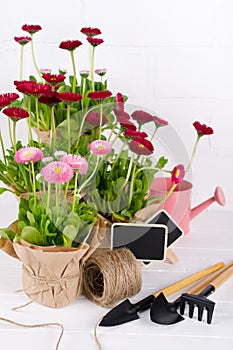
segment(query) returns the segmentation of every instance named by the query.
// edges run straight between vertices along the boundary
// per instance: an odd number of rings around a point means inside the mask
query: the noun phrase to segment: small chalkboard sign
[[[148,224],[144,223],[140,224],[136,223],[113,223],[111,230],[111,244],[112,248],[120,248],[125,247],[131,250],[131,251],[135,256],[138,260],[142,260],[144,262],[149,262],[158,260],[163,261],[166,257],[166,251],[168,235],[168,230],[166,225],[158,224]]]
[[[165,210],[160,210],[147,220],[146,224],[161,224],[167,226],[168,230],[168,236],[167,247],[168,247],[172,244],[185,233],[183,231],[169,215]]]

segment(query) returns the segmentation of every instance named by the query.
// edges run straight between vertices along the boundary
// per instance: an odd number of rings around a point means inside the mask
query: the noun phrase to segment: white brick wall
[[[232,184],[233,158],[233,23],[233,0],[146,0],[142,1],[130,0],[111,1],[107,0],[70,0],[63,2],[42,0],[38,3],[27,0],[22,0],[13,4],[9,2],[5,3],[0,22],[0,92],[12,89],[12,81],[17,78],[19,49],[12,37],[21,33],[20,26],[25,23],[37,23],[42,25],[43,31],[36,35],[36,54],[41,67],[54,69],[65,67],[70,70],[70,61],[65,52],[58,49],[59,42],[66,39],[83,39],[79,31],[83,25],[101,27],[105,44],[96,49],[96,67],[108,67],[108,78],[112,92],[121,91],[129,96],[129,102],[142,107],[146,107],[170,121],[184,142],[188,152],[192,149],[195,133],[191,124],[196,119],[212,125],[216,133],[210,138],[202,139],[197,156],[193,165],[193,178],[194,184],[193,201],[196,202],[211,195],[216,185],[221,185],[225,191],[229,209],[233,210],[233,188]],[[88,68],[88,55],[84,44],[76,55],[78,69]],[[29,74],[32,70],[29,50],[25,50],[27,66],[25,73]],[[4,117],[1,117],[1,128],[6,127]],[[217,209],[217,204],[211,207]]]

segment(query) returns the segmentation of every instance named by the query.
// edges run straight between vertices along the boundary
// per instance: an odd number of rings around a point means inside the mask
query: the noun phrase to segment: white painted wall
[[[203,138],[193,165],[193,180],[194,184],[193,199],[194,203],[211,195],[216,185],[220,185],[224,188],[228,204],[227,209],[233,210],[233,190],[232,181],[233,157],[233,0],[143,0],[119,0],[115,1],[105,0],[69,0],[65,2],[56,0],[34,2],[30,0],[22,0],[17,2],[5,2],[0,23],[0,93],[13,89],[13,80],[18,78],[19,66],[19,47],[12,38],[22,34],[21,28],[22,24],[40,24],[44,30],[35,35],[37,60],[41,68],[51,68],[56,70],[60,67],[65,67],[71,72],[69,57],[65,51],[58,49],[60,41],[68,39],[78,39],[85,40],[79,31],[82,26],[97,26],[102,30],[105,43],[96,50],[96,68],[106,67],[108,71],[109,88],[115,93],[120,91],[129,96],[129,102],[142,107],[146,107],[169,121],[180,135],[188,152],[191,152],[195,136],[192,121],[199,120],[211,125],[216,133],[210,138]],[[10,218],[15,218],[17,207],[14,200],[5,194],[0,200],[1,218],[1,226],[8,223]],[[88,68],[88,51],[85,44],[76,54],[78,69]],[[34,70],[31,64],[29,47],[25,47],[25,56],[26,63],[25,77]],[[6,127],[4,116],[0,118],[2,130]],[[219,209],[215,204],[212,209]]]

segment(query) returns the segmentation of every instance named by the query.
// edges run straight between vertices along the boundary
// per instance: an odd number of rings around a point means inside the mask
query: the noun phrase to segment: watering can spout
[[[192,219],[198,215],[210,205],[215,202],[217,202],[219,205],[224,206],[226,202],[225,201],[225,197],[223,191],[220,187],[216,187],[213,197],[210,198],[202,203],[198,205],[194,208],[191,211],[190,219]]]

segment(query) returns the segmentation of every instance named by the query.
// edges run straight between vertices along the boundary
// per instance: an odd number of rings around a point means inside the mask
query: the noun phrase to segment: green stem
[[[162,203],[166,200],[167,200],[170,195],[171,195],[175,188],[176,188],[177,184],[173,184],[169,191],[167,193],[157,204],[161,204]]]
[[[93,177],[95,174],[99,164],[99,156],[96,157],[98,157],[96,163],[95,167],[92,173],[89,178],[87,178],[85,182],[81,185],[77,193],[80,194],[83,189],[87,184]]]
[[[47,199],[47,203],[46,212],[48,213],[50,205],[51,197],[51,183],[48,183]]]
[[[101,140],[101,136],[102,126],[103,110],[103,106],[101,102],[100,107],[100,117],[99,132],[99,140]]]
[[[6,157],[4,144],[1,131],[0,132],[0,142],[2,151],[3,161],[4,159],[4,164],[7,165]]]
[[[190,167],[195,155],[197,148],[197,146],[201,137],[202,136],[198,134],[198,135],[195,142],[191,157],[189,162],[185,170],[185,173],[187,173]]]
[[[23,57],[24,49],[24,45],[21,45],[20,56],[20,81],[22,81],[23,71]]]
[[[33,184],[33,190],[34,202],[34,206],[36,206],[36,182],[35,175],[34,164],[32,160],[31,163],[32,176],[33,182],[32,180]]]
[[[70,140],[71,142],[70,137],[71,137],[70,134],[71,131],[70,126],[70,104],[68,104],[67,107],[67,132],[68,136],[67,134],[68,140],[68,153],[70,153],[70,147],[71,143]]]
[[[121,192],[127,184],[131,173],[132,166],[133,166],[134,157],[133,154],[130,160],[130,163],[128,169],[126,177],[124,182],[120,189]],[[136,173],[135,176],[136,178]]]
[[[92,91],[95,91],[94,80],[94,57],[95,47],[91,45],[90,61],[90,75],[92,86]]]
[[[14,143],[13,140],[12,131],[11,124],[11,120],[12,119],[8,118],[8,128],[9,136],[12,147],[13,147]]]
[[[160,171],[168,173],[172,173],[170,172],[172,171],[166,170],[159,168],[153,167],[155,168],[147,167],[144,167],[140,168],[140,169],[136,171],[135,177],[136,177],[138,173],[144,170],[153,170]]]
[[[66,204],[67,200],[67,196],[69,184],[69,182],[67,182],[65,188],[63,201],[64,207]]]
[[[121,134],[122,132],[120,129],[111,143],[110,143],[112,147],[113,145]]]
[[[32,139],[33,141],[31,126],[31,97],[29,97],[28,100],[28,109],[29,117],[27,118],[28,132],[28,143],[31,144]]]
[[[77,77],[75,76],[77,76],[76,72],[76,68],[74,56],[74,52],[72,49],[70,52],[71,56],[73,71],[73,79],[72,88],[72,92],[75,92],[76,86]]]
[[[38,104],[38,100],[39,99],[35,98],[36,114],[36,119],[37,131],[38,145],[40,148],[40,132],[39,117],[39,111]]]
[[[152,142],[153,141],[158,129],[158,128],[155,127],[155,129],[150,140],[151,144]]]
[[[41,74],[39,70],[38,66],[36,62],[34,50],[34,45],[33,34],[31,34],[31,40],[32,38],[31,43],[31,49],[32,57],[34,65],[35,68],[38,74],[40,79],[42,80]]]
[[[112,166],[111,171],[112,172],[115,167],[116,164],[118,160],[119,159],[124,147],[126,143],[126,141],[125,141],[122,146],[114,162]]]
[[[72,211],[73,213],[75,210],[76,194],[77,190],[78,176],[78,171],[76,171],[75,176],[75,184],[73,196]]]
[[[54,111],[54,107],[52,106],[50,110],[51,114],[51,126],[50,143],[50,148],[51,148],[55,147],[56,143],[56,131],[55,122]]]
[[[16,122],[17,121],[13,120],[13,145],[15,153],[16,151],[16,144],[17,140],[16,135]]]
[[[58,191],[59,193],[58,189],[58,185],[56,182],[55,187],[55,193],[56,191],[55,196],[56,196],[55,201],[56,205],[55,203],[56,207],[56,220],[57,222],[58,214],[58,209],[59,205],[58,205],[59,203],[58,199],[59,199]]]
[[[86,117],[90,112],[99,107],[99,105],[96,105],[94,106],[89,109],[88,110],[84,115],[82,119],[82,120],[79,131],[77,138],[76,148],[77,147],[78,147],[80,137],[81,137],[82,130],[85,122]]]
[[[127,208],[131,208],[130,207],[132,201],[133,195],[133,191],[135,176],[136,164],[137,166],[136,162],[135,162],[132,173],[130,188],[129,199],[128,203]]]
[[[86,78],[82,78],[82,83],[83,81],[82,88],[82,95],[83,97],[81,101],[82,109],[84,109],[84,99],[86,87]]]

